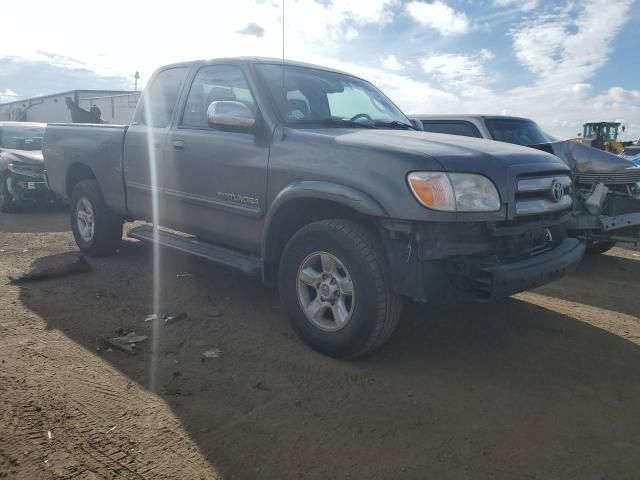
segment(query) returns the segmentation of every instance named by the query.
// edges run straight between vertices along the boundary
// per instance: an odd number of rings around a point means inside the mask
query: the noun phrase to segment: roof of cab
[[[296,61],[288,60],[283,61],[283,58],[271,57],[245,56],[239,56],[237,57],[223,57],[204,60],[204,59],[182,62],[163,66],[161,69],[176,67],[196,65],[202,65],[228,62],[254,64],[258,64],[262,63],[269,64],[273,64],[298,67],[303,67],[321,70],[339,74],[348,75],[354,77],[361,78],[355,75],[343,71],[319,65]]]

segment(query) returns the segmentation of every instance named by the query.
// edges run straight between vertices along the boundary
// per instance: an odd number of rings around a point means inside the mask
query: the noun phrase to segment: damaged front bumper
[[[497,227],[484,224],[451,224],[447,225],[429,224],[411,228],[404,232],[392,231],[385,241],[396,292],[420,302],[447,303],[463,300],[489,301],[541,286],[559,278],[583,259],[586,244],[580,239],[566,238],[563,219],[553,224],[531,224],[524,226]]]
[[[28,202],[54,200],[56,195],[49,190],[43,175],[22,175],[10,172],[7,176],[6,181],[7,191],[13,196],[13,200],[17,202]]]
[[[603,207],[589,213],[586,208],[574,212],[573,216],[568,225],[568,229],[576,236],[582,236],[589,241],[630,243],[636,245],[640,244],[640,198],[615,194],[608,194],[603,202]]]

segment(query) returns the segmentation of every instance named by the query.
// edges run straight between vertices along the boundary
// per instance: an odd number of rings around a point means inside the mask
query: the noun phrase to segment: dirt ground
[[[119,254],[109,259],[91,259],[92,273],[9,286],[6,275],[35,266],[74,259],[77,255],[64,211],[44,211],[0,216],[0,478],[39,479],[396,479],[563,479],[630,480],[640,478],[640,251],[620,249],[585,260],[578,270],[555,284],[491,305],[462,305],[446,309],[406,304],[400,328],[386,347],[357,362],[337,362],[309,350],[294,336],[273,293],[256,281],[183,255],[162,251],[160,297],[164,313],[187,313],[189,317],[170,324],[143,321],[152,310],[153,287],[152,248],[134,241],[125,241]],[[135,356],[102,347],[100,337],[115,337],[117,328],[150,336]],[[203,358],[204,351],[218,349],[214,358]]]

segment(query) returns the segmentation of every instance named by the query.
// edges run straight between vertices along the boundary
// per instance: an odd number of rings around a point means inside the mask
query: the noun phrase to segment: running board
[[[142,225],[129,230],[127,235],[132,238],[142,241],[156,242],[162,246],[197,256],[204,259],[238,270],[246,274],[256,276],[260,276],[262,263],[259,257],[239,252],[235,250],[198,240],[194,237],[186,237],[163,230],[158,230],[157,239],[154,236],[154,230],[152,226],[148,225]]]

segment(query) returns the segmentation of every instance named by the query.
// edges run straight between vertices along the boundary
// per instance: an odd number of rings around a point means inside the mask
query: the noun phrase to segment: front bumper
[[[487,300],[504,297],[520,292],[533,289],[556,280],[561,277],[570,269],[580,262],[585,252],[585,243],[575,238],[567,238],[554,248],[544,253],[515,262],[480,268],[474,281],[476,285],[475,292],[476,299]]]
[[[7,180],[7,186],[9,193],[13,196],[15,201],[30,201],[51,200],[55,198],[55,194],[50,190],[48,188],[43,176],[28,176],[30,177],[9,173]]]
[[[429,224],[417,232],[409,227],[403,235],[397,227],[385,242],[395,291],[418,302],[439,303],[449,303],[464,300],[488,301],[538,287],[559,278],[569,269],[579,263],[585,252],[585,244],[581,239],[567,238],[562,225],[546,228],[533,224],[503,227],[482,225],[466,226],[453,224],[445,227],[446,234],[437,235],[437,224]]]

